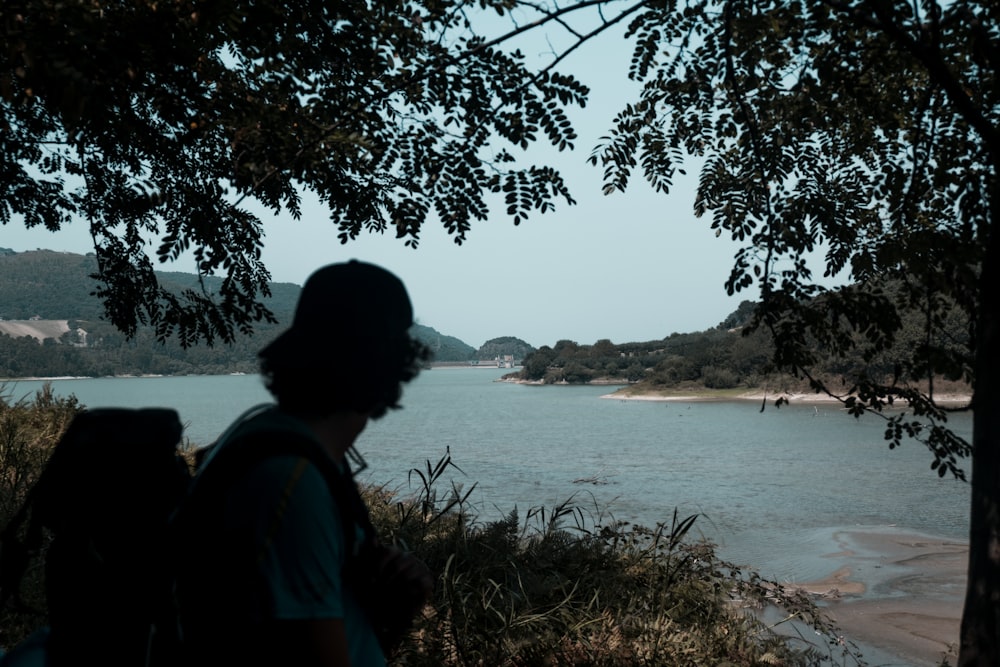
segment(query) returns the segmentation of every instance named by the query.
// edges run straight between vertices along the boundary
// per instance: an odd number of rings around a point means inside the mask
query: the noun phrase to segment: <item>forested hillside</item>
[[[7,320],[26,320],[36,316],[42,319],[71,319],[91,321],[100,319],[102,306],[91,294],[97,285],[88,276],[96,270],[96,258],[92,255],[82,255],[42,250],[20,253],[0,248],[0,318]]]
[[[608,340],[601,340],[589,345],[561,339],[552,346],[543,346],[525,358],[521,370],[512,376],[522,380],[546,383],[586,383],[596,380],[617,380],[629,384],[642,382],[653,388],[697,385],[709,389],[725,389],[739,387],[755,388],[765,382],[771,372],[769,339],[762,333],[744,336],[740,327],[720,326],[709,330],[685,334],[675,333],[661,340],[615,344]]]
[[[17,253],[11,250],[0,248],[0,319],[9,320],[29,319],[36,316],[42,319],[68,319],[92,322],[103,319],[102,304],[93,294],[98,284],[89,276],[97,270],[96,258],[92,253],[85,255],[44,250]],[[272,296],[265,301],[279,321],[288,321],[293,311],[300,287],[289,283],[270,283]],[[158,280],[173,292],[188,289],[201,289],[196,274],[176,272],[157,272]],[[216,293],[223,280],[217,277],[208,277],[203,279],[205,288]]]
[[[634,384],[642,391],[664,391],[695,388],[718,389],[740,388],[802,391],[810,389],[807,380],[774,371],[771,337],[765,326],[755,330],[750,327],[757,303],[745,301],[715,328],[694,333],[675,333],[661,340],[615,344],[606,339],[590,345],[568,340],[557,341],[554,346],[543,346],[525,358],[521,370],[507,377],[542,383],[586,383],[599,379]],[[898,382],[919,385],[929,382],[919,368],[907,376],[905,357],[914,346],[928,345],[923,312],[916,308],[906,313],[899,334],[891,340],[858,336],[853,355],[845,355],[839,340],[811,342],[815,362],[809,370],[817,378],[822,377],[833,386],[850,390],[862,378],[886,379],[895,377]],[[969,333],[968,322],[954,309],[942,321],[940,339],[933,342],[945,350],[966,346]],[[939,391],[969,391],[962,377],[938,377],[933,378]],[[902,285],[886,284],[886,292],[902,289]]]
[[[478,350],[478,359],[485,360],[499,358],[509,355],[518,361],[522,361],[536,350],[526,342],[518,338],[510,336],[504,336],[489,340]]]
[[[253,336],[238,335],[232,345],[217,343],[213,348],[201,344],[184,349],[174,340],[158,342],[151,327],[141,327],[131,341],[103,319],[102,304],[93,294],[97,286],[90,276],[96,269],[95,256],[41,250],[19,253],[0,248],[0,320],[39,320],[66,321],[69,330],[58,338],[37,339],[26,335],[13,336],[0,333],[0,377],[37,377],[163,374],[213,374],[257,371],[256,352],[292,319],[301,286],[289,283],[270,283],[272,294],[265,302],[280,324],[258,323]],[[433,347],[436,361],[465,361],[478,358],[476,349],[455,338],[444,335],[429,326],[416,325],[413,334]],[[197,275],[177,272],[159,272],[157,277],[165,287],[176,293],[188,289],[201,289]],[[209,276],[203,284],[211,293],[218,290],[222,279]]]
[[[476,349],[455,337],[444,335],[432,327],[416,323],[411,330],[412,335],[427,344],[431,348],[435,361],[468,361],[478,358]]]

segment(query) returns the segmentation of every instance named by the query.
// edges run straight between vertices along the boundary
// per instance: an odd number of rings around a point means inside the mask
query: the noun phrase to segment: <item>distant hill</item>
[[[510,336],[504,336],[490,339],[478,350],[477,359],[484,360],[511,356],[518,363],[536,350],[524,340]]]
[[[40,250],[20,253],[0,252],[0,318],[7,320],[26,320],[36,317],[46,320],[69,319],[92,320],[100,319],[103,311],[100,302],[90,294],[96,289],[96,283],[88,276],[96,270],[96,258],[92,255],[85,255]]]
[[[432,327],[415,323],[411,331],[414,337],[422,341],[430,347],[434,356],[433,361],[452,361],[457,362],[477,359],[476,349],[462,341],[454,337],[442,334]]]
[[[93,294],[98,284],[89,276],[97,271],[97,260],[94,254],[83,255],[45,250],[16,253],[7,249],[0,249],[0,318],[7,320],[26,320],[35,317],[45,320],[60,319],[94,321],[103,319],[103,305]],[[264,301],[280,322],[290,322],[301,287],[288,283],[271,283],[272,296]],[[171,291],[199,288],[199,277],[193,273],[173,272],[155,272],[163,287]],[[223,278],[211,276],[203,280],[208,291],[219,291]]]
[[[477,363],[500,360],[508,356],[513,358],[513,362],[518,365],[525,357],[534,352],[534,348],[521,339],[509,336],[496,338],[486,341],[478,350],[456,338],[445,335],[430,327],[414,324],[413,335],[428,344],[432,349],[435,362],[447,363],[472,362]]]
[[[256,351],[291,322],[301,287],[290,283],[269,283],[272,295],[263,301],[278,319],[278,324],[257,323],[254,337],[240,335],[232,345],[198,346],[184,351],[176,342],[158,343],[149,328],[139,330],[135,339],[130,341],[104,320],[103,305],[95,295],[97,284],[90,276],[97,270],[96,256],[42,250],[19,252],[0,248],[0,377],[53,376],[71,375],[90,376],[129,374],[163,374],[252,372],[256,370]],[[416,325],[413,334],[432,347],[436,361],[468,361],[477,358],[476,350],[459,339],[443,334],[428,326]],[[156,272],[161,285],[172,292],[199,287],[196,274],[177,272]],[[223,280],[218,277],[206,277],[203,284],[210,291],[218,291]]]

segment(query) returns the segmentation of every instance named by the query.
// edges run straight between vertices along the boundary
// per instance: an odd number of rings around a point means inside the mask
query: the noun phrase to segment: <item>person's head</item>
[[[403,384],[413,379],[429,356],[429,349],[409,334],[413,319],[412,306],[403,283],[389,271],[372,264],[353,260],[323,267],[308,277],[300,296],[292,325],[259,353],[261,371],[269,390],[283,410],[305,417],[320,417],[347,410],[368,414],[372,418],[382,417],[388,409],[398,408]]]

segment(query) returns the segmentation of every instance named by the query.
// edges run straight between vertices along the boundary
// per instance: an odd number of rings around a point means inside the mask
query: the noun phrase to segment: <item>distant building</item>
[[[492,359],[471,360],[467,362],[468,365],[492,368],[515,368],[518,364],[513,355],[498,355]]]

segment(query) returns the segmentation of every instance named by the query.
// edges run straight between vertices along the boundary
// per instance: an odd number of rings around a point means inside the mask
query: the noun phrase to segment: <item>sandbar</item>
[[[876,650],[877,656],[865,656],[870,665],[906,665],[914,667],[936,667],[945,657],[954,665],[957,652],[961,614],[966,582],[968,546],[965,542],[911,532],[879,528],[841,530],[834,535],[840,550],[825,556],[831,560],[831,574],[823,579],[794,585],[813,593],[839,627],[844,637],[856,643],[865,655],[869,647]]]
[[[782,398],[790,404],[821,405],[842,403],[842,398],[821,393],[777,393],[771,394],[755,391],[741,393],[723,392],[714,393],[710,390],[703,390],[701,393],[689,394],[630,393],[620,391],[604,394],[599,398],[627,401],[676,402],[701,402],[746,401],[762,403],[772,403]],[[942,405],[965,406],[971,404],[972,396],[968,394],[944,393],[935,393],[934,398],[935,402]],[[902,406],[906,403],[901,400],[898,404]]]

